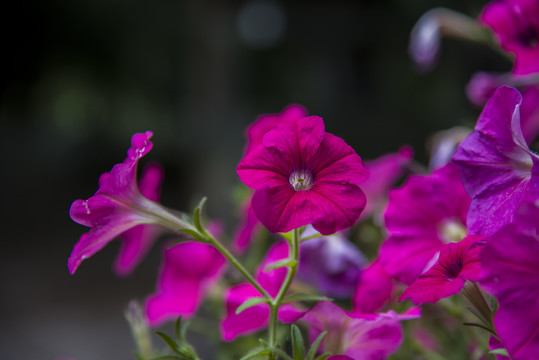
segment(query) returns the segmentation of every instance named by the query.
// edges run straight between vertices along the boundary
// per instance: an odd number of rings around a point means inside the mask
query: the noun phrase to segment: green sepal
[[[292,231],[285,233],[279,233],[279,235],[283,237],[288,243],[291,243],[292,239]]]
[[[284,299],[282,303],[286,303],[296,301],[332,301],[332,299],[324,296],[312,294],[302,293],[297,293],[289,296]]]
[[[467,305],[466,309],[476,316],[483,324],[488,326],[489,325],[487,321],[484,317],[479,311],[472,307],[468,307]]]
[[[498,355],[502,355],[507,357],[511,357],[510,356],[508,352],[505,348],[498,348],[500,349],[496,349],[489,351],[489,354]]]
[[[321,333],[313,343],[306,356],[305,360],[313,360],[320,345],[320,344],[327,333],[327,331],[325,331]]]
[[[196,240],[202,242],[207,242],[197,231],[190,229],[178,229],[177,231],[185,233],[189,235],[195,239]]]
[[[496,335],[496,333],[491,329],[489,327],[482,324],[477,323],[465,322],[467,323],[463,323],[463,325],[468,326],[478,327],[484,330],[485,330],[493,335]]]
[[[247,360],[252,358],[256,356],[265,355],[267,355],[271,354],[271,350],[261,347],[263,348],[257,348],[253,349],[247,353],[247,354],[240,358],[240,360]]]
[[[291,267],[296,265],[297,261],[292,259],[286,258],[273,263],[265,267],[264,272],[267,272],[276,269],[284,267]]]
[[[155,334],[162,338],[167,344],[170,348],[173,351],[179,355],[189,358],[190,355],[181,350],[177,343],[171,338],[167,335],[161,332],[157,331],[156,330]]]
[[[200,219],[200,214],[205,203],[206,203],[207,199],[206,197],[203,197],[196,208],[195,208],[193,216],[193,221],[196,228],[199,232],[204,233],[205,231],[201,224]]]
[[[329,353],[326,353],[322,354],[315,359],[316,360],[325,360],[331,356],[333,354]]]
[[[294,323],[291,327],[291,333],[292,347],[294,360],[304,360],[305,355],[305,351],[303,338],[299,329]]]
[[[265,298],[261,298],[255,297],[254,298],[250,298],[248,299],[239,306],[236,310],[235,314],[237,315],[239,314],[246,309],[259,304],[263,303],[267,303],[267,301]]]

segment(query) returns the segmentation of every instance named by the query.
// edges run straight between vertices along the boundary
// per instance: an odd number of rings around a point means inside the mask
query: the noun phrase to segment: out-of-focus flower
[[[387,204],[389,190],[403,174],[406,167],[412,159],[413,155],[413,150],[408,146],[403,146],[397,153],[387,154],[373,160],[365,160],[364,165],[369,173],[369,178],[360,185],[365,194],[367,199],[366,206],[359,218],[365,218],[372,215],[376,216],[382,212]]]
[[[145,224],[158,225],[175,230],[193,228],[190,224],[175,216],[159,204],[143,196],[138,189],[136,178],[136,171],[138,160],[151,150],[152,144],[149,140],[153,134],[149,131],[143,134],[139,133],[132,136],[132,145],[124,162],[116,165],[107,175],[103,176],[99,189],[93,196],[86,200],[77,200],[72,203],[70,210],[70,216],[75,222],[92,228],[88,233],[83,234],[74,248],[68,262],[68,269],[73,274],[84,259],[88,258],[100,250],[113,239],[128,230],[138,225]]]
[[[430,158],[429,165],[429,169],[433,171],[444,166],[452,161],[452,157],[461,141],[465,139],[470,134],[472,130],[468,128],[458,126],[442,131],[435,133],[429,140]]]
[[[382,309],[385,304],[392,300],[392,296],[395,286],[393,280],[385,270],[379,259],[375,259],[369,266],[362,271],[356,289],[353,299],[353,310],[357,313],[374,313]]]
[[[357,247],[340,234],[324,237],[311,239],[300,244],[300,265],[298,269],[297,278],[309,284],[314,285],[322,294],[335,298],[345,298],[351,296],[359,279],[361,269],[366,261],[363,255]],[[315,231],[309,232],[309,228],[303,232],[302,236],[307,236]]]
[[[119,252],[114,264],[114,270],[118,275],[123,276],[129,275],[146,255],[163,229],[157,226],[151,225],[137,225],[121,234],[123,241]],[[155,202],[159,201],[160,188],[163,178],[163,170],[159,164],[149,164],[144,169],[141,177],[138,183],[140,193],[147,198]],[[100,178],[100,184],[104,183],[109,174],[108,173]]]
[[[185,241],[164,250],[164,260],[158,277],[156,293],[146,299],[145,306],[147,317],[151,326],[155,327],[166,321],[175,319],[181,315],[187,318],[194,315],[207,292],[220,277],[225,268],[226,260],[222,254],[211,245],[192,241]],[[213,234],[221,232],[213,228]]]
[[[513,223],[507,225],[493,235],[481,254],[481,261],[483,268],[483,273],[481,283],[486,290],[498,299],[498,310],[494,318],[495,330],[513,359],[518,360],[531,360],[536,359],[539,352],[539,317],[535,315],[539,313],[539,255],[539,197],[536,193],[534,197],[520,206]]]
[[[266,133],[276,127],[283,122],[307,116],[307,112],[301,105],[291,104],[284,109],[280,114],[268,114],[262,115],[253,123],[247,128],[245,134],[247,141],[244,153],[247,154],[257,147],[262,145],[263,137]],[[247,249],[248,245],[258,228],[260,228],[260,224],[251,206],[252,194],[250,194],[241,207],[241,220],[235,232],[233,245],[236,252],[243,253]]]
[[[426,176],[410,176],[401,188],[392,190],[389,195],[389,202],[384,215],[386,227],[389,233],[389,238],[385,240],[380,249],[379,258],[388,274],[407,284],[411,284],[417,277],[431,266],[437,254],[445,243],[461,241],[466,235],[466,217],[470,200],[461,182],[458,170],[454,164],[449,164]]]
[[[248,283],[242,283],[225,290],[226,315],[221,324],[221,335],[224,341],[232,341],[238,336],[255,332],[262,329],[267,326],[269,322],[270,310],[268,304],[261,304],[250,307],[237,314],[236,311],[248,298],[263,297],[254,286]],[[288,246],[284,240],[273,245],[268,252],[267,256],[258,268],[256,272],[255,278],[264,289],[268,292],[270,296],[276,296],[285,279],[286,275],[287,269],[282,267],[265,272],[266,267],[278,261],[288,257]],[[284,304],[279,308],[278,317],[281,321],[288,323],[294,322],[304,314],[304,312],[296,309],[289,304]]]
[[[534,72],[539,72],[539,3],[535,0],[495,0],[486,5],[479,17],[480,21],[492,29],[502,48],[508,52],[513,54],[515,58],[513,72],[515,74],[528,74]]]
[[[431,70],[434,66],[438,57],[442,36],[449,36],[474,41],[483,41],[488,38],[482,28],[474,19],[462,14],[446,8],[434,8],[423,14],[412,30],[410,37],[410,42],[408,51],[411,57],[418,66],[420,70],[427,71]]]
[[[403,339],[400,321],[420,317],[419,309],[414,308],[403,314],[398,314],[392,311],[380,314],[360,314],[347,312],[330,302],[322,301],[309,310],[302,319],[308,324],[311,342],[323,332],[327,331],[323,344],[323,351],[336,355],[344,355],[357,360],[384,360],[399,348]]]
[[[445,244],[440,251],[438,262],[432,266],[429,270],[419,276],[400,296],[399,301],[410,299],[414,304],[419,305],[425,303],[434,303],[443,298],[458,294],[467,280],[472,281],[478,281],[480,276],[481,266],[479,260],[479,255],[486,239],[484,236],[470,236],[457,243],[453,243]]]
[[[340,138],[326,132],[322,118],[311,116],[284,122],[264,135],[263,144],[247,154],[238,166],[237,172],[241,180],[248,186],[256,190],[252,202],[256,216],[270,232],[286,232],[311,223],[315,229],[326,236],[354,225],[365,205],[365,196],[358,184],[366,179],[368,175],[355,151]]]
[[[514,213],[526,195],[539,181],[539,156],[529,149],[523,136],[520,126],[520,116],[519,109],[521,102],[521,97],[518,91],[513,88],[502,86],[494,94],[485,107],[479,118],[474,130],[459,146],[453,158],[454,162],[458,165],[465,188],[472,198],[467,222],[470,234],[491,234],[512,221]]]

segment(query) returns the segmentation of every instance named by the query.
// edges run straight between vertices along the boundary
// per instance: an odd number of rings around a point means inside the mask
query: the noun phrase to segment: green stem
[[[269,347],[276,347],[277,317],[278,311],[287,292],[296,274],[299,257],[299,244],[300,238],[299,229],[293,229],[292,238],[290,244],[290,254],[289,256],[291,265],[287,265],[288,269],[287,275],[277,295],[270,305],[270,313],[269,336]],[[273,353],[270,358],[271,359],[275,358],[274,357]]]
[[[215,238],[209,233],[206,230],[203,235],[224,257],[245,277],[247,281],[253,285],[258,291],[268,302],[272,302],[273,298],[269,294],[258,282],[228,250]]]

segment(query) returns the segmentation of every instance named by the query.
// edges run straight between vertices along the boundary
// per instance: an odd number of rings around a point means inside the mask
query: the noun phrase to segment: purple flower
[[[121,247],[117,257],[114,263],[114,271],[121,276],[126,276],[132,273],[134,269],[146,255],[156,240],[163,230],[160,227],[152,225],[138,225],[126,231],[121,236],[123,239]],[[159,164],[148,164],[145,168],[138,184],[141,194],[152,201],[159,201],[160,188],[163,178],[163,170]],[[107,173],[100,178],[100,184],[104,183],[109,174]]]
[[[359,278],[361,270],[365,261],[363,254],[359,251],[357,247],[341,235],[334,235],[326,237],[311,239],[300,244],[300,264],[297,275],[297,279],[309,284],[314,285],[322,294],[335,298],[345,298],[352,295]],[[303,232],[302,236],[309,236],[309,228]]]
[[[493,235],[481,254],[481,261],[483,268],[483,273],[481,283],[488,292],[495,296],[498,301],[498,310],[494,318],[495,330],[513,359],[518,360],[536,360],[539,353],[539,289],[539,198],[536,193],[535,202],[526,202],[519,209],[515,217],[514,223],[507,225]]]
[[[539,2],[536,0],[497,0],[490,3],[484,8],[480,16],[480,21],[490,27],[493,31],[502,48],[514,55],[515,59],[513,74],[528,74],[534,72],[539,72]]]
[[[226,315],[221,324],[221,335],[224,341],[232,341],[238,336],[255,332],[262,329],[267,326],[269,322],[270,310],[268,304],[261,304],[250,307],[236,315],[236,309],[241,306],[244,302],[250,298],[263,296],[250,283],[242,283],[225,290]],[[283,241],[272,246],[268,252],[267,256],[258,268],[256,273],[255,278],[264,289],[268,292],[270,296],[276,296],[285,279],[287,270],[286,268],[279,268],[265,272],[264,269],[271,264],[288,257],[288,245]],[[304,312],[296,309],[289,304],[285,304],[279,308],[278,316],[281,321],[289,323],[294,322],[304,314]]]
[[[147,317],[150,325],[155,327],[166,321],[175,319],[179,316],[190,317],[195,314],[205,294],[218,279],[221,275],[226,265],[226,259],[212,245],[191,241],[186,241],[173,246],[165,250],[163,263],[159,274],[156,293],[148,297],[145,304]]]
[[[439,261],[427,271],[419,276],[400,296],[399,301],[410,299],[414,304],[419,305],[425,303],[434,303],[442,299],[459,293],[467,280],[474,281],[478,281],[480,276],[481,266],[479,260],[479,255],[486,237],[482,236],[470,236],[457,243],[450,243],[443,246],[440,252]]]
[[[72,203],[70,210],[70,216],[75,222],[92,228],[88,233],[83,234],[74,248],[68,262],[68,269],[73,274],[83,260],[90,257],[101,249],[113,239],[128,230],[142,224],[152,224],[174,229],[190,228],[191,226],[176,217],[157,203],[143,196],[139,191],[136,180],[136,171],[138,160],[151,150],[152,144],[149,140],[153,134],[149,131],[143,134],[135,134],[132,138],[132,145],[124,162],[114,166],[110,172],[102,177],[100,186],[97,192],[87,200],[77,200]]]
[[[399,348],[403,339],[400,321],[419,317],[419,309],[415,308],[404,314],[397,314],[392,311],[380,314],[357,314],[347,312],[330,302],[324,301],[318,303],[306,313],[302,319],[309,325],[309,337],[312,343],[324,330],[328,332],[323,341],[323,351],[338,355],[344,355],[357,360],[381,360],[385,359]]]
[[[367,199],[367,205],[359,218],[365,218],[372,215],[377,215],[383,211],[387,203],[388,192],[402,175],[406,167],[412,159],[413,155],[413,150],[407,146],[403,146],[398,152],[384,155],[376,159],[365,161],[364,165],[369,174],[369,178],[360,185],[365,194]]]
[[[366,205],[365,196],[357,184],[366,179],[368,175],[355,151],[340,138],[325,132],[323,119],[313,116],[282,122],[279,126],[264,135],[263,144],[247,154],[238,166],[237,172],[241,180],[248,186],[256,190],[252,202],[256,216],[270,232],[286,232],[311,223],[316,230],[325,235],[329,235],[353,225]]]
[[[410,176],[401,188],[392,190],[389,195],[389,202],[384,215],[386,227],[389,233],[389,237],[382,245],[380,249],[379,258],[388,274],[405,283],[410,284],[431,265],[444,243],[461,241],[466,236],[466,217],[470,200],[464,189],[456,166],[451,163],[426,176]]]
[[[519,107],[522,100],[518,90],[503,85],[494,94],[485,107],[479,118],[474,131],[459,146],[453,158],[454,162],[458,165],[466,189],[472,198],[467,222],[470,234],[492,234],[506,224],[511,222],[515,211],[521,203],[523,197],[539,182],[539,156],[530,151],[523,137],[520,126]]]
[[[249,153],[257,147],[262,145],[263,137],[267,132],[273,129],[283,122],[288,121],[307,116],[307,111],[300,105],[293,104],[288,106],[279,114],[268,114],[260,116],[256,121],[247,128],[246,132],[247,144],[245,150],[245,154]],[[234,241],[233,245],[236,252],[241,253],[245,252],[249,243],[256,232],[260,227],[259,222],[251,206],[252,194],[250,194],[246,202],[242,206],[242,219],[236,230],[234,237]]]
[[[387,273],[384,268],[379,259],[375,259],[370,265],[361,272],[360,279],[357,284],[353,299],[354,312],[359,313],[374,313],[379,310],[393,298],[393,291],[395,287],[393,280]]]

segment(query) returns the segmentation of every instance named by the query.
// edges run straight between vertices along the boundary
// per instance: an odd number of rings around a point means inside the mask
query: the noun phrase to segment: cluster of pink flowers
[[[162,167],[151,162],[137,179],[138,161],[152,149],[151,132],[135,134],[125,160],[100,177],[98,191],[87,200],[75,200],[69,212],[73,220],[90,228],[75,245],[67,266],[73,275],[83,260],[91,257],[116,237],[122,238],[122,247],[113,269],[120,277],[130,275],[163,233],[173,234],[177,240],[165,245],[155,293],[145,298],[143,322],[155,328],[178,317],[195,317],[203,303],[222,304],[218,329],[224,343],[268,329],[268,338],[243,359],[260,356],[287,358],[277,328],[278,322],[300,324],[308,334],[309,343],[314,345],[311,359],[323,353],[317,359],[386,359],[404,344],[403,321],[421,318],[420,306],[462,293],[469,301],[480,322],[475,324],[489,331],[491,348],[499,355],[518,360],[534,360],[539,352],[539,246],[539,156],[531,146],[539,134],[539,84],[526,83],[523,91],[502,84],[491,89],[502,77],[491,78],[483,74],[480,92],[477,77],[469,87],[475,89],[473,100],[489,98],[472,132],[423,173],[417,173],[418,166],[410,166],[414,152],[406,145],[397,152],[366,162],[344,140],[327,132],[323,120],[298,105],[289,105],[279,114],[263,115],[247,128],[244,156],[237,167],[238,178],[250,189],[241,207],[242,217],[231,244],[220,243],[222,227],[214,220],[205,228],[199,205],[192,216],[168,209],[159,203],[160,186],[164,176]],[[539,76],[539,2],[532,0],[497,0],[485,7],[479,20],[491,28],[503,49],[515,56],[511,80]],[[366,256],[358,227],[376,227],[382,235],[374,256]],[[253,248],[264,254],[252,274],[241,262]],[[189,346],[166,338],[174,351],[187,359],[199,359]],[[304,351],[292,329],[294,359],[303,358]],[[260,239],[262,234],[276,242],[268,247]],[[487,300],[488,296],[496,300],[496,308]],[[495,81],[485,87],[485,79]]]

